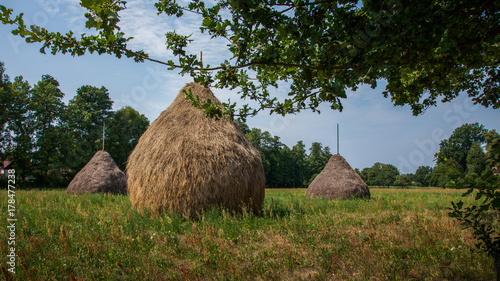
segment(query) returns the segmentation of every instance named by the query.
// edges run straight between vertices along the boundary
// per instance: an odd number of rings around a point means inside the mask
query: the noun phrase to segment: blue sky
[[[500,131],[500,111],[474,105],[464,94],[451,102],[428,109],[423,115],[413,117],[409,107],[394,107],[389,99],[385,99],[381,93],[386,85],[382,80],[378,88],[361,87],[355,92],[349,92],[342,112],[333,111],[325,104],[319,114],[308,111],[284,117],[262,113],[246,122],[251,127],[256,127],[281,137],[281,141],[291,147],[302,139],[307,147],[316,141],[330,147],[332,152],[336,151],[336,124],[340,123],[340,152],[354,168],[368,167],[377,162],[393,164],[403,173],[414,172],[417,167],[423,165],[434,166],[434,154],[439,150],[439,141],[449,137],[455,128],[465,123],[479,122],[489,129]],[[126,106],[131,106],[152,121],[168,107],[184,84],[193,81],[189,76],[183,77],[159,64],[148,62],[139,64],[130,59],[120,59],[107,55],[86,55],[78,58],[67,55],[44,55],[39,52],[40,44],[27,44],[20,38],[14,36],[10,33],[11,27],[2,25],[0,29],[0,61],[4,61],[7,72],[11,78],[21,75],[33,85],[45,74],[50,74],[60,82],[66,104],[76,94],[76,89],[83,85],[103,86],[108,89],[116,110]],[[127,9],[121,13],[121,26],[126,35],[134,37],[130,47],[137,50],[144,49],[152,57],[164,61],[175,58],[165,49],[165,32],[174,30],[184,35],[193,34],[194,42],[187,51],[196,54],[203,50],[203,62],[215,65],[231,57],[224,41],[211,39],[198,32],[200,20],[195,14],[179,19],[173,19],[163,15],[157,16],[153,5],[155,1],[133,1],[127,2]],[[23,12],[27,23],[41,26],[54,31],[66,32],[71,29],[77,34],[90,31],[84,29],[84,11],[78,4],[79,0],[20,0],[1,1],[16,13]],[[237,96],[228,90],[212,89],[220,101],[237,100]],[[278,96],[286,95],[286,84],[282,84],[272,93]]]

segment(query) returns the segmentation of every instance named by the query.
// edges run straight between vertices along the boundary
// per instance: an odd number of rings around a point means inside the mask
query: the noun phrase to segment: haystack
[[[370,198],[370,192],[366,184],[358,174],[352,168],[343,157],[338,154],[334,154],[329,160],[322,172],[315,178],[306,191],[306,197],[317,197],[331,199],[344,199],[353,197],[364,198]]]
[[[137,209],[146,209],[155,213],[167,211],[195,217],[203,210],[216,205],[239,213],[244,205],[255,211],[260,209],[264,200],[265,177],[260,154],[252,145],[241,131],[236,123],[225,118],[218,120],[204,116],[203,110],[194,107],[184,97],[184,89],[199,97],[201,103],[209,99],[214,103],[219,102],[210,89],[195,83],[189,83],[179,93],[172,103],[149,127],[141,137],[128,159],[126,171],[128,178],[128,189],[131,202]]]
[[[108,153],[104,151],[98,151],[92,158],[75,176],[68,186],[67,191],[68,194],[86,193],[104,193],[127,194],[127,180],[125,174],[121,171]]]

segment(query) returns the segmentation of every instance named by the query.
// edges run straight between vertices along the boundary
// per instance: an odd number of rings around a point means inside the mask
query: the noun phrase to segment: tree
[[[499,167],[500,165],[500,134],[497,133],[496,130],[489,130],[488,132],[484,132],[483,134],[485,138],[486,142],[486,160],[487,164],[491,167]]]
[[[460,170],[461,167],[455,159],[451,158],[445,162],[438,163],[433,170],[433,173],[429,177],[428,181],[431,186],[447,187],[452,186],[448,183],[452,180],[456,180],[463,174]]]
[[[0,114],[0,123],[1,127],[0,138],[0,157],[2,160],[8,158],[14,160],[14,167],[19,175],[18,180],[23,183],[24,179],[27,175],[27,172],[31,170],[31,160],[33,151],[33,130],[32,119],[33,115],[29,108],[31,97],[31,87],[27,81],[24,81],[22,76],[15,77],[14,82],[11,82],[8,76],[4,74],[5,70],[1,61],[0,64],[0,90],[1,94],[0,103],[2,110]]]
[[[90,85],[85,85],[78,88],[73,99],[70,100],[65,114],[65,122],[72,135],[71,138],[75,141],[70,145],[71,149],[66,153],[72,154],[71,159],[68,164],[75,170],[80,170],[92,157],[97,151],[102,149],[103,122],[108,122],[112,114],[112,107],[113,101],[110,99],[108,91],[105,87],[98,88]]]
[[[14,79],[12,86],[12,91],[11,102],[9,108],[9,116],[8,129],[12,137],[12,147],[11,154],[14,160],[14,166],[18,173],[23,176],[19,177],[19,181],[23,182],[25,177],[29,176],[32,169],[32,165],[31,160],[33,156],[34,129],[33,122],[34,113],[30,110],[31,92],[31,87],[27,81],[24,81],[22,76],[19,76]]]
[[[429,186],[429,175],[432,174],[433,169],[429,166],[422,166],[418,167],[413,177],[414,182],[415,182],[421,185],[422,186]]]
[[[466,174],[476,174],[480,175],[485,170],[486,166],[486,159],[485,154],[481,146],[478,142],[475,142],[471,147],[468,153],[466,160],[466,165],[467,167]]]
[[[398,175],[400,174],[398,170],[394,165],[390,164],[385,164],[378,162],[368,168],[364,168],[360,173],[360,175],[365,182],[369,186],[381,186],[388,187],[394,184]]]
[[[266,177],[266,186],[273,188],[282,187],[283,181],[283,167],[280,162],[281,156],[281,151],[284,146],[280,141],[278,136],[272,137],[270,133],[266,131],[262,132],[261,130],[256,128],[252,128],[246,136],[250,141],[259,151],[261,155],[264,170]]]
[[[30,109],[33,113],[34,137],[35,141],[34,145],[33,162],[37,177],[41,185],[51,184],[61,179],[61,169],[63,168],[62,155],[64,148],[63,142],[64,138],[62,136],[64,132],[61,126],[61,117],[65,109],[65,104],[61,101],[64,95],[59,88],[59,82],[50,75],[43,75],[41,80],[31,89],[31,98]],[[52,178],[49,179],[49,173]]]
[[[374,88],[381,79],[388,81],[383,95],[390,98],[395,105],[410,105],[415,116],[437,103],[438,98],[444,102],[450,101],[464,91],[475,103],[494,108],[500,108],[500,70],[498,63],[500,32],[498,27],[500,3],[492,0],[480,1],[429,0],[341,1],[229,1],[223,0],[208,6],[202,1],[193,1],[183,6],[172,0],[161,0],[154,4],[159,14],[180,17],[189,12],[200,15],[200,30],[213,38],[226,38],[231,55],[218,66],[203,65],[196,55],[187,52],[191,36],[166,31],[166,47],[178,58],[178,62],[156,60],[144,52],[129,49],[127,43],[131,40],[119,28],[120,12],[126,9],[125,1],[100,1],[81,1],[80,5],[87,10],[85,27],[96,30],[90,35],[83,34],[79,39],[70,30],[66,35],[36,26],[26,27],[22,14],[13,17],[12,10],[0,4],[0,18],[3,24],[15,25],[13,33],[24,38],[30,43],[42,43],[41,53],[47,50],[54,54],[60,52],[79,56],[89,52],[105,53],[133,58],[138,62],[148,60],[160,63],[194,77],[195,81],[220,87],[239,88],[240,97],[257,101],[260,106],[254,109],[247,105],[240,107],[238,115],[243,117],[267,108],[276,113],[285,114],[307,109],[316,110],[321,103],[328,103],[332,109],[342,110],[341,99],[346,98],[346,89],[355,90],[361,84],[369,84]],[[289,98],[281,100],[270,94],[270,87],[276,87],[279,80],[291,81]],[[213,104],[198,105],[212,115],[235,114],[235,104],[227,104],[223,107]]]
[[[436,155],[436,164],[444,163],[450,159],[454,159],[458,164],[458,169],[462,174],[467,170],[467,155],[473,144],[476,142],[483,144],[485,140],[483,133],[487,132],[483,125],[477,123],[469,124],[467,123],[455,129],[449,139],[441,141],[439,151]]]
[[[115,112],[109,122],[108,128],[106,130],[107,137],[105,143],[108,151],[118,166],[123,170],[125,169],[127,158],[137,143],[141,135],[142,135],[149,125],[149,120],[142,114],[141,114],[132,108],[128,106]]]
[[[296,145],[293,146],[290,153],[295,164],[295,170],[293,174],[295,181],[295,187],[303,187],[307,185],[307,180],[306,176],[307,172],[307,156],[305,146],[302,141],[298,141]]]
[[[289,188],[302,187],[296,182],[296,178],[294,175],[298,168],[294,158],[292,155],[291,150],[288,146],[284,145],[279,154],[280,157],[277,163],[280,171],[279,175],[280,183],[278,187]]]
[[[396,180],[397,176],[399,176],[399,172],[397,168],[394,165],[390,164],[382,164],[382,166],[380,172],[377,176],[377,179],[379,183],[379,185],[386,187],[393,185]]]
[[[373,167],[365,168],[361,171],[362,178],[368,186],[375,186],[380,185],[380,183],[377,178],[378,173],[379,174],[383,164],[378,162],[371,166]]]
[[[308,172],[306,175],[307,180],[309,185],[315,178],[324,168],[328,161],[332,157],[329,147],[323,148],[321,143],[317,142],[313,142],[310,149],[310,153],[307,159]]]
[[[371,176],[372,176],[371,172],[371,168],[370,167],[366,167],[362,169],[359,174],[365,183],[369,186],[373,186]]]
[[[329,147],[323,147],[320,143],[316,142],[312,144],[309,155],[306,154],[305,146],[302,141],[298,141],[296,145],[291,149],[282,143],[281,144],[279,136],[273,136],[267,131],[262,132],[259,128],[251,128],[246,135],[250,141],[260,152],[266,177],[266,186],[270,188],[288,187],[289,188],[303,187],[307,185],[321,172],[331,156]],[[240,125],[240,129],[248,127]]]
[[[466,175],[463,179],[450,183],[453,187],[460,188],[467,188],[468,190],[461,196],[465,197],[473,193],[475,194],[475,201],[472,205],[466,206],[461,200],[457,202],[452,202],[452,207],[448,216],[455,218],[461,222],[464,227],[472,229],[474,237],[479,241],[476,245],[480,252],[486,253],[493,258],[496,269],[497,280],[500,280],[500,232],[498,226],[498,219],[500,215],[500,179],[498,175],[494,175],[491,170],[486,170],[480,175],[474,173]]]
[[[6,153],[11,149],[12,143],[12,136],[10,131],[8,127],[12,114],[10,113],[12,104],[13,94],[12,83],[9,77],[5,72],[4,62],[0,62],[0,106],[2,109],[0,113],[0,151],[0,155],[2,159],[4,158]]]
[[[407,175],[403,174],[399,174],[401,175],[396,176],[396,178],[393,184],[396,186],[399,186],[407,188],[412,184],[411,177]]]

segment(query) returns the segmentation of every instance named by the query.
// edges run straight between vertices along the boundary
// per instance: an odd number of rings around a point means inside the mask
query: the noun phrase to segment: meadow
[[[8,245],[7,210],[7,190],[0,190],[0,253],[0,259],[4,280],[27,280],[495,280],[493,261],[484,254],[472,253],[475,242],[472,235],[446,214],[451,202],[461,199],[462,190],[424,188],[418,189],[371,189],[372,198],[368,200],[330,200],[304,198],[305,189],[267,189],[263,212],[255,215],[243,209],[241,214],[231,214],[224,210],[212,209],[205,212],[199,220],[190,220],[174,214],[154,216],[134,210],[126,196],[99,194],[69,196],[62,190],[18,190],[16,194],[16,248],[17,258],[16,273],[6,275]],[[468,196],[463,201],[473,202],[473,196]]]

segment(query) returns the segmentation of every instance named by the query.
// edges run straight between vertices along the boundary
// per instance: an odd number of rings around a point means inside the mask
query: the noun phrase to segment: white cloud
[[[164,58],[167,54],[165,47],[165,34],[171,27],[164,17],[155,15],[157,14],[152,2],[148,1],[131,1],[127,3],[127,9],[121,12],[121,17],[120,26],[125,34],[134,38],[130,43],[130,47],[133,49],[143,50],[152,56],[160,59]]]
[[[217,65],[231,57],[227,49],[225,39],[211,39],[208,35],[200,33],[201,16],[187,12],[181,18],[169,17],[164,14],[157,15],[157,11],[153,1],[140,1],[136,0],[127,2],[127,9],[121,12],[121,17],[120,26],[125,34],[134,38],[130,43],[130,47],[138,50],[142,49],[152,57],[163,61],[172,60],[176,61],[171,52],[166,50],[166,40],[165,33],[174,31],[181,35],[192,35],[193,43],[186,48],[187,52],[193,54],[197,54],[203,50],[203,60],[205,64]]]

